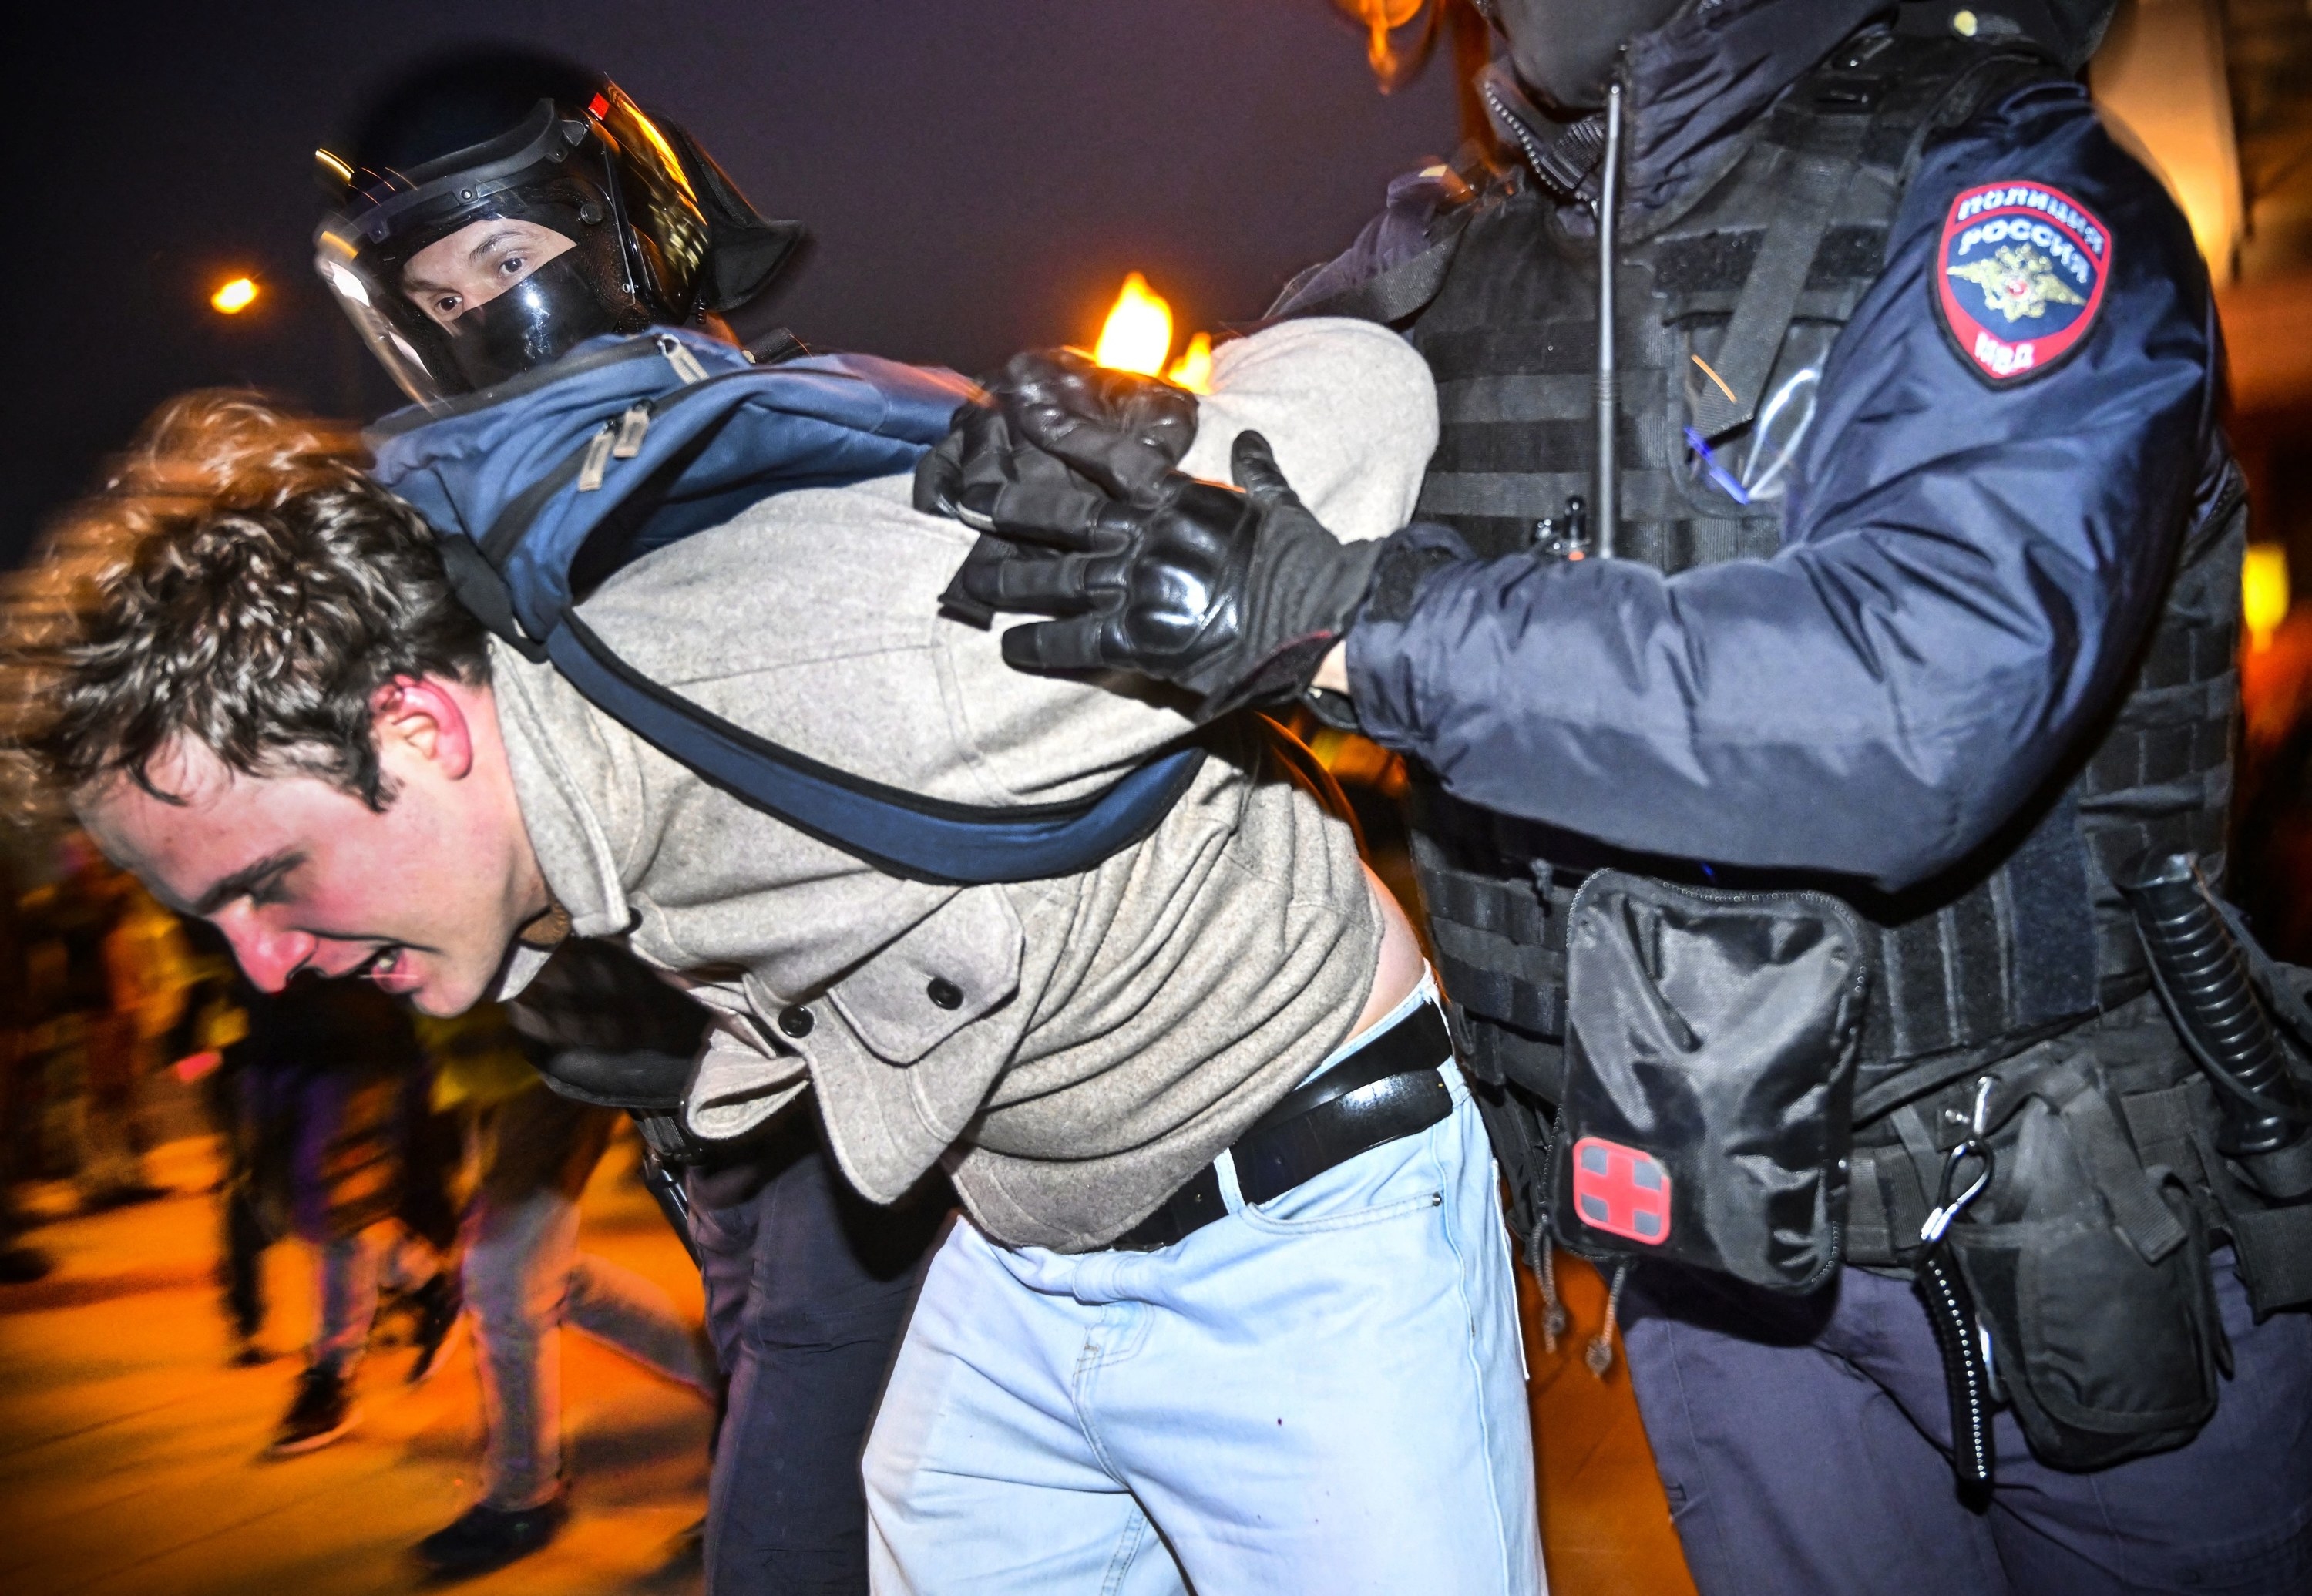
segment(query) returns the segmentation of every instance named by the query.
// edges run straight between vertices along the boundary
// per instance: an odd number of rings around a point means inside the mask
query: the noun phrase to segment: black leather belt
[[[1437,1068],[1453,1057],[1449,1033],[1442,1013],[1434,1003],[1426,1003],[1327,1072],[1286,1093],[1230,1148],[1241,1196],[1248,1205],[1266,1202],[1373,1147],[1416,1133],[1445,1118],[1451,1110],[1450,1094]],[[1216,1170],[1208,1163],[1148,1216],[1109,1245],[1119,1250],[1152,1250],[1172,1245],[1227,1213]]]

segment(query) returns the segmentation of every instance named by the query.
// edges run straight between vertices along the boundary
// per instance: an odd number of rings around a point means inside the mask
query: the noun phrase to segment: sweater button
[[[958,1009],[963,1002],[964,994],[955,983],[944,978],[933,978],[927,986],[926,994],[931,1003],[941,1010],[952,1011]]]
[[[815,1023],[813,1013],[806,1007],[793,1004],[781,1011],[776,1022],[779,1030],[790,1039],[800,1039],[809,1036]]]

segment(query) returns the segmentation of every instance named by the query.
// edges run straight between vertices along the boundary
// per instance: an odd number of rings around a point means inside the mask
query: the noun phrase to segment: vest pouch
[[[1721,1272],[1769,1289],[1805,1293],[1821,1283],[1839,1264],[1854,1074],[1868,974],[1861,934],[1851,911],[1830,897],[1810,892],[1741,893],[1692,888],[1607,869],[1584,881],[1569,912],[1566,1079],[1549,1151],[1549,1223],[1555,1241],[1603,1263],[1655,1258]]]
[[[2142,1168],[2128,1142],[2113,1096],[2102,1079],[2074,1065],[2058,1068],[1991,1137],[1994,1181],[1945,1236],[1988,1329],[1994,1374],[2036,1456],[2055,1468],[2084,1470],[2183,1445],[2216,1409],[2219,1368],[2229,1360],[2212,1293],[2206,1232],[2183,1179],[2164,1167]]]

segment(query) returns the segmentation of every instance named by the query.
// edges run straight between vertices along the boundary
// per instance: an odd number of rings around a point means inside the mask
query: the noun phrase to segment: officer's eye
[[[504,257],[499,264],[498,269],[501,276],[510,280],[518,279],[527,272],[527,258],[518,254]]]
[[[461,296],[454,294],[444,294],[437,297],[434,306],[436,316],[447,320],[457,313],[462,303]]]

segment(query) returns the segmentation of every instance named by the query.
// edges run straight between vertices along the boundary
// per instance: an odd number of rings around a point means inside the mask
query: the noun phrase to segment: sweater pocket
[[[1024,944],[1024,929],[1004,891],[993,887],[965,890],[828,989],[828,997],[871,1053],[890,1065],[912,1065],[958,1031],[1008,1003],[1018,992]]]

